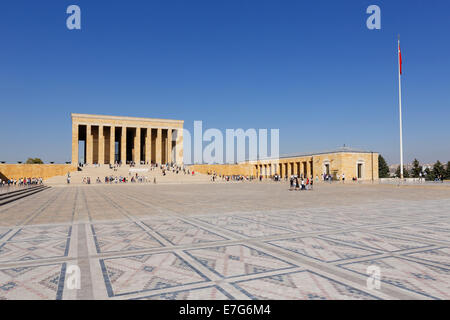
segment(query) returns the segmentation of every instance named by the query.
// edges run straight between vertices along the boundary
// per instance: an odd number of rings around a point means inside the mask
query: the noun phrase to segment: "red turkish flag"
[[[401,55],[400,42],[398,46],[399,62],[399,67],[400,75],[402,75],[402,57]]]

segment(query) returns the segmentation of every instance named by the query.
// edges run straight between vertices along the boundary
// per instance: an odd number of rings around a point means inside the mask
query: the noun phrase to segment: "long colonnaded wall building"
[[[295,175],[301,177],[320,177],[324,174],[328,174],[335,178],[339,176],[345,175],[346,180],[351,180],[355,178],[359,181],[373,181],[379,179],[378,170],[378,153],[365,151],[352,150],[348,148],[341,149],[327,152],[312,154],[293,156],[280,157],[279,159],[270,159],[244,162],[236,164],[214,165],[194,165],[190,168],[200,173],[215,173],[219,175],[239,175],[269,178],[278,175],[283,177]]]

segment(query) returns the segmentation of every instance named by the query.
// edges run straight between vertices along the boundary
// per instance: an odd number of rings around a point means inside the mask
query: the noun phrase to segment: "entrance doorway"
[[[357,166],[357,177],[358,179],[362,179],[362,173],[363,165],[362,163],[358,163]]]

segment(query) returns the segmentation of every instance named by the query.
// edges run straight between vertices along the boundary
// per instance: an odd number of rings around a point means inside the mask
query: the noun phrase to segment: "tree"
[[[403,166],[403,177],[405,178],[409,178],[409,173],[405,166]],[[400,165],[399,165],[395,173],[396,177],[399,177],[399,179],[401,175],[400,170]]]
[[[448,179],[449,181],[450,177],[450,161],[448,161],[446,167],[445,175],[445,179]]]
[[[442,176],[440,175],[444,176],[445,172],[444,167],[440,161],[439,160],[434,164],[433,168],[432,173],[434,177],[434,179],[439,178]]]
[[[28,158],[26,162],[26,164],[43,164],[44,162],[39,158]]]
[[[428,166],[424,171],[425,175],[425,179],[428,180],[434,180],[434,176],[432,172]]]
[[[379,155],[378,160],[379,178],[388,178],[389,176],[389,168],[386,161],[385,160],[381,155]]]
[[[413,165],[411,172],[412,177],[417,178],[419,178],[422,171],[422,167],[417,159],[414,159],[412,166]]]

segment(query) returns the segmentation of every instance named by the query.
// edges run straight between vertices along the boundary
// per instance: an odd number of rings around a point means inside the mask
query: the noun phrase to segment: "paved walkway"
[[[450,299],[450,189],[384,186],[380,185],[317,185],[314,191],[288,191],[285,184],[263,183],[245,183],[213,184],[187,185],[139,185],[56,187],[0,208],[0,299]],[[380,289],[368,287],[367,267],[380,271],[381,280]]]

